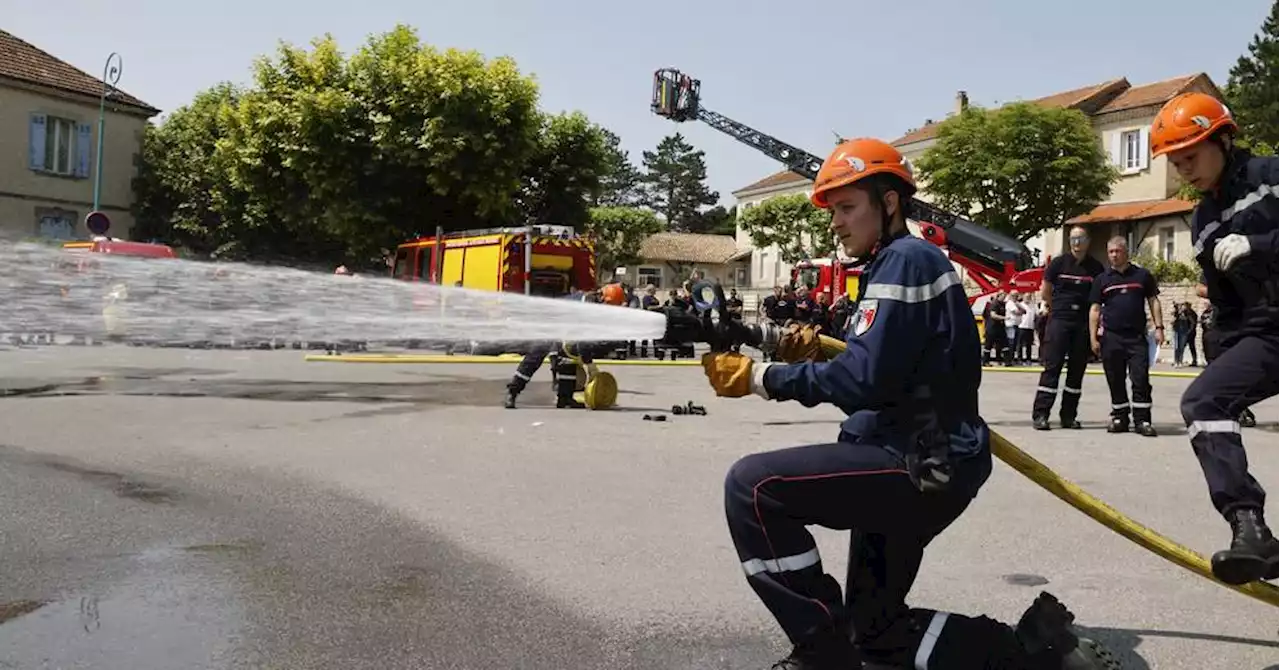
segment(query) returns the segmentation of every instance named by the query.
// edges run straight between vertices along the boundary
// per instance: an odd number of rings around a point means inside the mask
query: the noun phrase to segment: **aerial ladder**
[[[1039,291],[1044,268],[1036,267],[1032,254],[1020,241],[982,226],[914,197],[912,203],[921,237],[944,249],[953,262],[965,268],[967,276],[980,288],[981,294],[970,297],[970,303],[997,291]],[[694,79],[674,68],[665,68],[655,71],[651,108],[653,113],[676,122],[701,121],[780,162],[789,170],[810,180],[815,180],[824,159],[701,106],[700,80]]]

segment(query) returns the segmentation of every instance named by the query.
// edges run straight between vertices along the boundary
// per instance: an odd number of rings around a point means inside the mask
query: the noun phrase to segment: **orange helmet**
[[[626,301],[625,291],[620,283],[610,283],[601,288],[601,301],[606,304],[615,305],[623,305]]]
[[[1177,96],[1164,105],[1151,126],[1150,135],[1151,149],[1153,157],[1188,147],[1209,137],[1220,129],[1225,128],[1233,131],[1238,129],[1228,108],[1215,97],[1202,93],[1185,93]]]
[[[904,180],[914,194],[915,182],[910,165],[898,150],[883,141],[869,138],[858,138],[844,141],[838,145],[823,164],[817,176],[811,202],[820,209],[828,207],[826,192],[848,185],[875,174],[890,174]]]

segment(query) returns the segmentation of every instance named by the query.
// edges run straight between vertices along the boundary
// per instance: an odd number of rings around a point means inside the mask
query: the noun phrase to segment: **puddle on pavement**
[[[137,555],[136,569],[127,579],[84,592],[71,593],[46,603],[25,600],[7,604],[12,608],[26,610],[7,619],[0,615],[0,668],[29,668],[154,670],[243,667],[249,659],[243,644],[247,616],[239,600],[234,574],[206,558],[178,549],[163,548]]]

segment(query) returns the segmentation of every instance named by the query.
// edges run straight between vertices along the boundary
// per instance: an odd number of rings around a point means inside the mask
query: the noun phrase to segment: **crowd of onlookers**
[[[1044,337],[1048,312],[1038,293],[997,292],[975,306],[975,316],[981,317],[985,364],[1012,366],[1038,365],[1042,363]],[[793,321],[821,326],[824,333],[842,339],[846,336],[856,309],[848,295],[840,295],[833,303],[826,292],[813,293],[808,287],[775,286],[772,293],[759,303],[759,317],[782,325]],[[1173,360],[1174,367],[1199,366],[1200,357],[1197,347],[1197,334],[1209,327],[1213,319],[1212,308],[1206,305],[1202,313],[1197,313],[1189,301],[1174,304],[1173,314],[1167,316],[1171,321]],[[674,290],[671,299],[677,299]]]

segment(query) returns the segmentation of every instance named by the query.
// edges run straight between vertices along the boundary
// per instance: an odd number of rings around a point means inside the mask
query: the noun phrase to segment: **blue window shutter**
[[[91,125],[82,123],[78,125],[78,131],[76,145],[78,155],[77,160],[76,172],[75,173],[77,177],[88,177],[90,173],[90,160],[92,148],[92,142]]]
[[[29,165],[30,169],[37,170],[44,169],[47,122],[46,116],[42,114],[32,114],[30,118]]]

